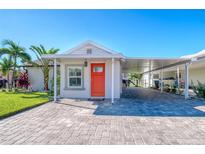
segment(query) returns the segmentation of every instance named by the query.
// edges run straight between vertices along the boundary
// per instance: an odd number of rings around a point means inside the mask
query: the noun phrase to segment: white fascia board
[[[167,60],[167,61],[171,60],[169,61],[174,60],[181,60],[179,61],[184,60],[188,60],[191,58],[167,58],[153,57],[128,57],[125,59],[130,60]]]
[[[118,58],[122,59],[120,58],[126,58],[123,56],[118,54],[106,55],[100,56],[102,55],[76,55],[60,54],[45,54],[47,55],[42,55],[42,58],[47,59],[55,59],[64,58],[73,59],[84,58],[88,59],[95,58]]]
[[[193,54],[182,56],[179,58],[191,58],[189,59],[193,58],[197,58],[201,56],[205,56],[205,50],[202,50],[198,52]]]

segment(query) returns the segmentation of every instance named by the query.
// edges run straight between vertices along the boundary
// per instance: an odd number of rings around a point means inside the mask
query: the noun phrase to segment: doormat
[[[102,98],[89,98],[88,101],[104,101],[106,99]]]

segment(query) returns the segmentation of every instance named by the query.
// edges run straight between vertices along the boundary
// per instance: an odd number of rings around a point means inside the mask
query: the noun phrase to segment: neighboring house
[[[204,68],[202,66],[204,66],[204,61],[198,57],[194,59],[192,57],[170,58],[130,58],[126,57],[120,53],[116,52],[94,42],[90,41],[86,41],[62,54],[48,55],[43,55],[43,58],[51,59],[54,60],[54,66],[59,63],[60,67],[60,74],[61,78],[60,85],[60,97],[77,98],[90,98],[95,97],[112,98],[112,102],[114,98],[120,98],[120,94],[122,93],[122,72],[125,77],[125,74],[131,72],[135,72],[143,74],[142,82],[144,87],[149,87],[152,82],[154,76],[159,78],[161,73],[160,72],[164,71],[164,75],[166,76],[166,70],[172,69],[173,70],[176,78],[176,70],[177,66],[180,70],[179,72],[184,73],[187,80],[193,79],[194,81],[199,80],[204,81]],[[27,67],[33,89],[42,89],[43,83],[43,75],[40,69],[32,67]],[[192,66],[190,66],[192,74],[188,75],[189,64],[195,60],[195,61],[201,61],[197,63],[199,66],[196,66],[192,71]],[[53,73],[51,68],[50,79],[55,79],[55,66]],[[189,83],[185,81],[187,87]],[[187,78],[190,76],[191,75],[191,78]]]

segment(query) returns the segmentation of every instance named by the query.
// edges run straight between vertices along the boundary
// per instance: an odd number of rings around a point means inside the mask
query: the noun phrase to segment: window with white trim
[[[82,67],[78,66],[70,66],[66,69],[68,69],[68,81],[67,79],[68,83],[68,88],[82,88],[82,81],[83,83],[82,79],[83,81],[82,75],[83,71],[82,73]]]

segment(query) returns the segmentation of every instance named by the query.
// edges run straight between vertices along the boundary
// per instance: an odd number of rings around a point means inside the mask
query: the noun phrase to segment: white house
[[[100,98],[120,98],[121,88],[121,61],[126,58],[121,54],[113,51],[100,45],[90,41],[87,41],[71,49],[63,54],[48,55],[44,55],[44,58],[48,58],[52,59],[60,64],[61,81],[60,90],[60,97],[79,98],[91,98],[95,97]],[[55,81],[55,74],[54,79]],[[56,67],[53,68],[56,69]]]
[[[204,79],[204,71],[198,71],[198,69],[204,69],[204,61],[205,53],[193,56],[189,56],[177,58],[140,58],[126,57],[122,54],[109,49],[92,41],[87,41],[62,54],[48,55],[43,55],[43,58],[52,59],[54,62],[54,66],[51,70],[50,77],[54,79],[54,101],[57,97],[57,93],[56,74],[57,64],[61,65],[60,66],[60,97],[77,98],[110,98],[113,102],[115,98],[120,98],[120,94],[122,93],[122,73],[125,74],[131,72],[137,72],[143,74],[143,81],[144,87],[148,87],[152,84],[154,73],[159,75],[162,83],[163,81],[163,75],[165,75],[167,70],[172,69],[175,73],[179,81],[179,72],[183,73],[185,84],[185,96],[187,99],[189,94],[188,92],[190,80],[189,68],[192,63],[199,63],[201,67],[197,67],[193,70],[198,72],[197,77],[194,77],[194,80],[200,79]],[[29,75],[31,80],[31,84],[35,83],[32,87],[36,86],[36,88],[43,85],[42,73],[39,72],[39,69],[35,68],[28,69]],[[196,76],[194,72],[192,76]],[[163,86],[159,88],[163,90]]]

